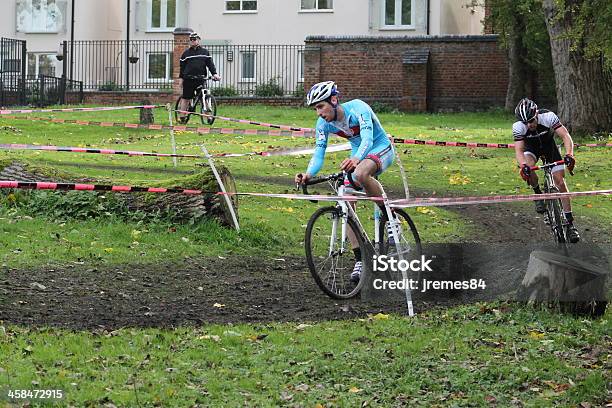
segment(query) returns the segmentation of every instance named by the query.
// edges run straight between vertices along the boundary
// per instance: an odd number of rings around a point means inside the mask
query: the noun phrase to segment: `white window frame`
[[[224,14],[253,14],[258,13],[259,5],[258,1],[256,0],[225,0],[224,5]],[[240,10],[229,10],[227,9],[227,5],[228,1],[240,1]],[[243,2],[245,1],[255,1],[256,3],[256,9],[254,10],[244,10],[243,7]]]
[[[298,13],[333,13],[334,11],[333,4],[331,9],[320,9],[318,6],[320,0],[315,0],[316,4],[315,8],[311,9],[306,9],[302,8],[301,4],[301,0],[297,0],[298,2]]]
[[[147,75],[146,82],[151,83],[157,83],[162,84],[169,83],[173,82],[173,78],[171,78],[170,74],[172,61],[169,52],[148,52],[146,55],[146,71]],[[165,55],[165,78],[149,78],[150,58],[151,55]]]
[[[57,17],[63,20],[56,20],[56,24],[55,28],[51,29],[42,28],[33,26],[34,14],[32,0],[24,0],[24,6],[30,9],[30,23],[28,27],[20,27],[19,24],[19,7],[15,7],[16,27],[17,31],[25,33],[39,33],[56,34],[63,30],[65,17],[62,13],[61,4],[62,4],[61,0],[56,0],[52,3],[59,16]],[[49,7],[48,0],[41,0],[41,13],[45,13],[48,16],[50,5]]]
[[[160,0],[160,27],[152,27],[153,9],[153,1],[147,1],[147,32],[171,32],[177,27],[175,26],[171,27],[167,25],[168,11],[168,0]],[[175,24],[177,23],[179,10],[179,1],[177,0],[175,3]]]
[[[415,0],[395,0],[395,24],[391,25],[386,25],[386,0],[381,0],[381,26],[380,30],[410,30],[415,29]],[[401,9],[402,1],[411,1],[411,15],[410,19],[411,23],[410,25],[401,25],[401,12],[397,12]]]
[[[30,71],[29,60],[29,56],[31,55],[35,56],[35,72],[33,75],[37,77],[40,73],[40,56],[50,56],[53,63],[54,68],[54,72],[52,76],[57,77],[56,73],[58,72],[58,62],[55,57],[56,52],[46,52],[28,52],[26,55],[26,75],[30,75],[27,73]],[[49,74],[44,74],[47,75]]]
[[[240,82],[247,83],[249,83],[256,82],[257,74],[257,52],[255,51],[248,50],[246,51],[241,51],[239,52],[240,56]],[[251,78],[245,78],[243,75],[243,59],[245,54],[252,54],[253,56],[253,77]]]

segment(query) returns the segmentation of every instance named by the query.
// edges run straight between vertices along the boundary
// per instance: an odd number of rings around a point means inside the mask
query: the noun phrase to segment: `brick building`
[[[474,36],[365,37],[307,37],[306,42],[304,76],[306,88],[319,81],[332,80],[337,82],[345,99],[360,98],[370,102],[381,102],[406,111],[420,111],[477,110],[504,105],[508,81],[508,64],[505,51],[500,49],[495,34]]]

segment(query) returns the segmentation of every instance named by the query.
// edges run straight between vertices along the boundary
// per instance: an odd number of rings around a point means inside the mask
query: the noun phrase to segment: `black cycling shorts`
[[[206,82],[202,79],[185,79],[187,78],[183,79],[183,89],[182,98],[186,99],[190,99],[193,98],[196,88],[201,85],[204,86],[204,82]]]
[[[538,142],[532,143],[525,143],[525,153],[535,156],[536,162],[540,157],[547,163],[562,160],[559,150],[556,144],[552,140],[551,142],[542,144]]]

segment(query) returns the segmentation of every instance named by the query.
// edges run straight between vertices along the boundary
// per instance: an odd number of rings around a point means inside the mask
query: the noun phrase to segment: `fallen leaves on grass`
[[[449,184],[452,185],[465,185],[471,183],[471,179],[466,176],[465,176],[460,173],[453,173],[449,178]]]

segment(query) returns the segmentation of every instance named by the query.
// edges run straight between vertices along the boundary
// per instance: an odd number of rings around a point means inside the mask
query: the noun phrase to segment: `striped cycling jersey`
[[[362,161],[367,155],[377,153],[391,145],[390,141],[378,118],[369,105],[359,99],[355,99],[341,104],[344,111],[344,120],[341,122],[337,121],[327,122],[322,118],[318,119],[316,125],[316,144],[312,159],[310,161],[307,171],[309,175],[314,176],[319,172],[323,164],[329,134],[333,133],[348,140],[352,148],[351,157],[355,157]]]
[[[525,123],[518,121],[514,123],[512,128],[513,136],[515,141],[523,141],[528,144],[537,143],[543,145],[543,144],[554,143],[554,131],[563,126],[555,113],[544,109],[538,110],[537,120],[538,124],[534,131],[530,131]]]

